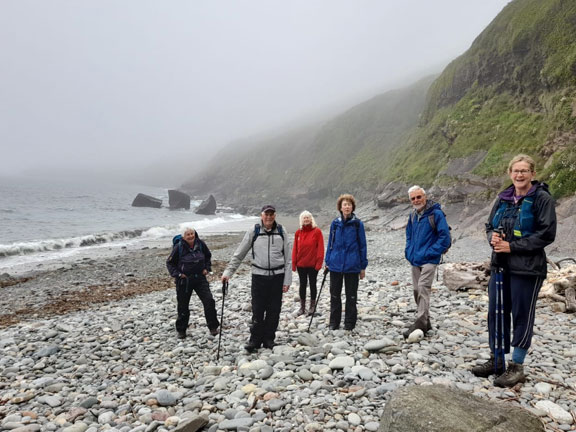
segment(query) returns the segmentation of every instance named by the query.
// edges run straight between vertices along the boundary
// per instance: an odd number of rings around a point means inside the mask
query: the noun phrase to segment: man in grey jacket
[[[251,338],[245,346],[246,351],[253,352],[261,347],[270,348],[274,347],[275,335],[278,325],[282,302],[282,294],[288,291],[292,280],[291,265],[291,247],[290,236],[275,220],[276,214],[275,207],[271,205],[265,205],[261,211],[261,224],[257,224],[252,230],[247,231],[243,239],[234,254],[222,276],[222,281],[227,282],[237,269],[247,254],[252,249],[252,276],[251,291],[252,317]]]

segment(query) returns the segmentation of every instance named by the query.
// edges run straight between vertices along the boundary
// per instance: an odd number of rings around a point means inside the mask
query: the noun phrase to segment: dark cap
[[[276,210],[274,206],[272,205],[265,205],[264,207],[263,205],[261,212],[272,211],[272,212],[276,212]]]

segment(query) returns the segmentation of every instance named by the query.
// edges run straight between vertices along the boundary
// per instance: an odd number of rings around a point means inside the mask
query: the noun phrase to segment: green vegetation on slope
[[[567,144],[552,155],[548,148],[554,145],[554,137],[563,132],[570,133],[576,130],[576,3],[563,0],[517,0],[510,3],[476,40],[469,51],[450,64],[430,88],[423,120],[407,141],[396,150],[386,167],[388,180],[399,180],[429,184],[438,181],[438,175],[451,159],[472,155],[481,149],[487,152],[485,159],[473,173],[485,177],[502,176],[512,155],[522,152],[534,155],[540,168],[552,157],[546,168],[540,171],[538,177],[550,183],[551,189],[556,196],[562,196],[576,192],[576,183],[571,154],[574,144]]]

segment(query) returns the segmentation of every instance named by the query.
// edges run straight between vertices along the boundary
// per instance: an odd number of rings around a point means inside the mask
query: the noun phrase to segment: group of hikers
[[[357,299],[359,280],[364,278],[368,264],[366,235],[363,222],[355,215],[356,201],[351,194],[342,194],[337,201],[338,217],[332,221],[325,250],[323,235],[310,212],[302,211],[293,241],[283,226],[276,222],[276,208],[271,204],[261,208],[261,222],[246,232],[221,277],[224,287],[250,251],[251,255],[251,294],[252,316],[249,339],[244,348],[251,353],[262,347],[269,349],[274,347],[281,309],[283,293],[287,292],[291,284],[293,271],[298,272],[300,305],[297,315],[314,315],[317,305],[317,276],[323,266],[330,276],[330,306],[329,329],[339,330],[342,320],[342,288],[345,288],[344,330],[354,330],[357,320]],[[496,374],[494,384],[503,387],[511,387],[526,380],[523,364],[532,341],[537,296],[547,273],[545,247],[554,241],[556,232],[556,218],[554,202],[545,183],[535,180],[535,163],[531,157],[520,153],[509,162],[508,171],[512,184],[498,195],[486,224],[487,240],[492,248],[490,280],[488,290],[488,325],[490,356],[487,362],[471,367],[470,371],[481,378]],[[410,263],[416,312],[415,320],[403,334],[405,339],[418,329],[425,335],[433,328],[430,317],[430,297],[434,275],[443,255],[451,245],[450,228],[440,204],[429,199],[422,187],[416,185],[408,188],[408,196],[412,205],[406,227],[405,259]],[[211,252],[192,228],[187,228],[167,259],[168,270],[176,282],[177,310],[176,330],[179,338],[185,338],[190,316],[189,303],[192,292],[196,292],[203,305],[206,322],[211,335],[217,335],[220,327],[213,298],[206,275],[211,271]],[[308,283],[310,287],[310,303],[306,312],[306,294]],[[511,345],[514,349],[506,368],[505,354],[509,354]]]

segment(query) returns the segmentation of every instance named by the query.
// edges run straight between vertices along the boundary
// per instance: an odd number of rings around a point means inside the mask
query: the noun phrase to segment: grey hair
[[[313,216],[309,211],[305,210],[300,214],[299,219],[300,228],[304,227],[303,226],[303,218],[307,216],[311,218],[311,224],[312,228],[316,228],[317,226],[315,220]]]
[[[185,227],[182,233],[184,236],[187,232],[191,231],[195,234],[196,234],[196,230],[194,228],[190,227]]]
[[[408,195],[410,195],[410,193],[420,190],[422,191],[423,195],[426,195],[426,191],[421,187],[417,185],[414,185],[408,189]]]

